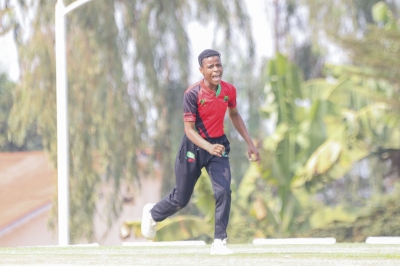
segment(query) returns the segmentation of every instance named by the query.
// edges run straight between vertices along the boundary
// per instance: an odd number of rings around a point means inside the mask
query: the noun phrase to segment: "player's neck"
[[[211,84],[210,82],[205,79],[204,80],[204,84],[211,90],[215,92],[217,92],[218,85]]]

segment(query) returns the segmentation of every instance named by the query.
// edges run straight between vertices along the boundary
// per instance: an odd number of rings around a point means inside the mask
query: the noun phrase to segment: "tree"
[[[243,190],[239,204],[243,210],[236,215],[242,216],[244,212],[249,212],[252,219],[251,224],[258,224],[253,228],[263,228],[257,234],[264,234],[278,236],[287,236],[292,231],[293,223],[301,210],[299,200],[291,185],[291,181],[295,174],[298,167],[305,159],[312,142],[304,142],[308,139],[314,138],[314,146],[321,142],[321,136],[315,134],[324,133],[319,130],[311,130],[297,121],[309,122],[307,116],[304,112],[300,112],[296,102],[302,98],[301,87],[302,83],[301,72],[281,54],[277,54],[275,60],[270,60],[266,69],[269,79],[266,85],[266,99],[265,106],[261,110],[270,120],[275,128],[275,132],[263,140],[260,150],[263,160],[260,168],[250,167],[238,189]],[[253,203],[249,210],[247,205]]]
[[[352,57],[356,64],[363,67],[348,66],[346,67],[330,67],[329,75],[338,79],[338,84],[346,84],[344,93],[348,95],[348,100],[344,99],[340,100],[348,110],[338,117],[337,121],[331,121],[337,132],[336,137],[341,136],[341,142],[349,146],[354,146],[354,141],[367,148],[363,153],[367,152],[366,155],[380,157],[389,151],[392,153],[399,149],[398,134],[397,126],[399,122],[399,118],[398,113],[400,109],[400,104],[398,98],[397,80],[392,74],[395,70],[391,70],[390,67],[396,69],[394,61],[388,61],[390,56],[392,56],[390,47],[381,47],[378,52],[372,54],[372,43],[385,43],[393,47],[392,41],[393,32],[398,31],[393,21],[387,18],[393,17],[385,12],[389,11],[386,8],[380,17],[387,21],[389,27],[379,29],[371,25],[361,41],[356,41],[353,39],[353,46],[346,46],[353,56],[357,55],[360,57]],[[383,8],[381,1],[374,6],[375,13],[374,17],[379,17],[376,13],[378,8]],[[325,82],[314,83],[313,87],[324,86],[330,86]],[[319,162],[315,159],[322,154],[315,154],[315,158],[309,158],[315,163]],[[371,31],[378,32],[379,36],[370,35]],[[330,169],[330,166],[326,165],[326,169]],[[396,163],[391,165],[396,168]],[[356,156],[354,161],[357,161]]]
[[[371,75],[378,79],[385,79],[393,83],[399,83],[399,69],[400,65],[398,61],[394,59],[400,55],[398,44],[400,40],[400,27],[388,5],[381,1],[373,6],[372,13],[375,23],[370,23],[364,35],[360,38],[349,36],[345,36],[339,40],[339,44],[346,50],[353,64],[360,67],[366,67],[371,69],[370,74]],[[399,89],[397,92],[400,93]]]
[[[344,55],[346,48],[350,43],[344,44],[343,41],[347,39],[360,40],[370,29],[370,25],[373,21],[372,7],[380,0],[356,0],[346,1],[340,0],[336,1],[306,0],[299,1],[285,0],[273,0],[273,7],[274,27],[274,35],[276,51],[285,54],[302,69],[305,80],[312,78],[318,78],[324,76],[321,72],[325,60],[339,60],[343,61],[348,59]],[[386,0],[387,8],[393,12],[393,16],[398,15],[400,6],[393,0]],[[351,58],[359,58],[360,54],[364,53],[366,49],[377,51],[376,44],[371,44],[370,48],[360,49],[360,53]]]
[[[318,44],[319,48],[324,46],[325,50],[335,48],[335,52],[330,57],[337,62],[337,58],[346,63],[362,67],[371,66],[377,63],[375,70],[383,69],[384,67],[385,71],[375,72],[382,76],[394,75],[393,70],[390,66],[398,64],[394,60],[393,52],[396,52],[396,41],[398,37],[394,26],[390,29],[389,25],[395,25],[396,16],[398,17],[400,9],[398,2],[394,0],[381,1],[377,0],[326,1],[314,0],[304,0],[300,2],[308,9],[308,24],[312,33],[311,37],[313,45]],[[383,28],[373,24],[377,21],[381,26],[386,23],[387,25],[387,31],[380,30]]]
[[[187,85],[190,51],[186,24],[194,20],[211,22],[215,21],[219,26],[215,33],[221,34],[226,45],[234,49],[236,43],[231,41],[234,27],[244,32],[251,51],[252,41],[247,15],[241,0],[230,1],[138,1],[116,0],[92,2],[81,7],[68,16],[67,47],[69,98],[70,174],[71,238],[74,243],[83,239],[90,241],[95,238],[93,223],[94,215],[104,213],[109,225],[118,216],[122,207],[122,197],[120,193],[124,181],[131,182],[138,177],[136,152],[149,147],[154,150],[154,160],[158,159],[165,168],[163,180],[170,180],[173,155],[172,144],[183,131],[173,122],[181,109],[176,96],[182,94]],[[20,58],[21,78],[15,90],[15,101],[10,118],[10,130],[12,140],[19,143],[25,138],[28,128],[35,126],[42,138],[44,149],[48,151],[54,163],[56,156],[56,120],[54,36],[54,1],[48,1],[7,3],[6,8],[20,11],[23,18],[8,17],[13,23]],[[106,199],[107,207],[101,210],[95,210],[101,194]],[[32,14],[31,24],[22,20]],[[101,187],[105,183],[109,184],[107,192]],[[53,213],[57,211],[54,203]]]
[[[250,240],[254,237],[265,237],[300,236],[308,231],[329,225],[334,221],[349,223],[356,220],[360,215],[366,215],[366,208],[361,208],[358,202],[348,200],[353,193],[359,194],[366,187],[340,186],[335,190],[332,184],[341,179],[362,159],[375,156],[390,162],[389,166],[398,169],[396,152],[400,147],[398,126],[400,121],[397,108],[398,100],[387,97],[393,89],[392,85],[382,80],[375,80],[359,70],[358,75],[354,74],[356,68],[350,66],[351,72],[347,72],[345,67],[331,67],[330,73],[338,79],[329,82],[324,79],[315,79],[304,82],[296,78],[298,71],[282,56],[270,62],[268,90],[266,105],[262,110],[271,117],[276,125],[276,130],[272,135],[265,138],[260,149],[263,160],[260,168],[251,165],[239,186],[236,195],[231,222],[235,239]],[[393,183],[388,188],[386,181],[393,182],[393,172],[388,172],[385,178],[382,167],[378,168],[379,163],[374,165],[377,170],[369,180],[370,197],[390,192],[393,188]],[[245,224],[247,229],[240,234],[238,228]],[[328,202],[325,192],[333,195]],[[346,195],[341,198],[337,195]]]
[[[290,60],[298,66],[302,71],[305,80],[316,78],[321,76],[321,71],[326,56],[322,48],[323,46],[316,42],[312,41],[314,32],[308,22],[308,18],[305,14],[304,9],[304,5],[301,1],[285,0],[274,0],[270,6],[267,6],[273,10],[273,21],[270,22],[273,28],[273,34],[275,45],[275,53],[280,54],[286,54]]]
[[[0,150],[11,150],[10,144],[7,137],[7,132],[8,124],[7,122],[9,113],[12,106],[12,90],[13,84],[9,81],[8,80],[6,75],[2,73],[1,75],[0,73],[0,111]]]
[[[12,14],[12,8],[10,8],[10,4],[9,1],[5,1],[0,3],[0,36],[5,34],[11,30],[13,29],[13,20],[9,18],[11,17],[15,14]]]
[[[331,224],[338,221],[347,225],[359,219],[361,214],[365,215],[368,210],[360,207],[359,202],[346,202],[353,193],[359,193],[363,187],[353,186],[332,188],[338,180],[343,180],[352,168],[364,158],[373,157],[378,158],[378,163],[370,166],[377,169],[373,176],[385,174],[379,166],[383,164],[381,159],[398,169],[396,165],[399,134],[398,125],[398,99],[392,97],[397,87],[385,80],[377,79],[373,70],[351,66],[326,66],[326,74],[331,79],[312,79],[303,83],[301,72],[282,55],[278,54],[276,58],[269,62],[267,72],[266,94],[263,98],[266,104],[261,110],[270,120],[276,130],[272,135],[264,138],[260,149],[263,159],[261,168],[251,166],[233,194],[232,214],[230,224],[230,239],[236,242],[248,241],[255,237],[268,237],[297,236]],[[188,229],[200,221],[179,216],[179,220],[171,221],[171,226],[185,225],[185,232],[192,232],[184,237],[198,237],[199,233]],[[370,185],[377,182],[377,194],[374,189],[372,194],[377,195],[384,180],[374,177],[369,180]],[[341,199],[334,195],[332,202],[327,202],[324,194],[335,194],[339,191],[346,196]],[[356,2],[348,3],[347,16],[352,17]],[[361,11],[360,21],[364,17],[370,19],[370,13]],[[361,23],[357,28],[365,33],[367,29]],[[207,214],[203,212],[204,218],[202,223],[209,222]],[[203,190],[202,195],[207,195],[204,188],[200,186]]]
[[[336,78],[339,83],[347,83],[347,102],[347,108],[335,119],[330,120],[331,125],[335,130],[335,134],[331,135],[318,151],[311,156],[305,167],[306,178],[302,176],[303,181],[313,184],[325,176],[325,180],[339,179],[333,182],[325,182],[326,188],[320,190],[319,195],[328,207],[322,208],[314,214],[314,222],[323,216],[318,225],[314,224],[318,229],[310,232],[318,236],[325,235],[330,232],[336,232],[343,241],[364,241],[366,231],[372,235],[391,235],[390,231],[379,230],[376,224],[381,222],[375,218],[382,208],[391,208],[391,200],[382,200],[398,197],[398,184],[400,159],[399,125],[400,121],[399,113],[400,103],[398,97],[398,78],[395,76],[397,61],[391,59],[396,55],[396,41],[398,37],[398,25],[388,7],[383,2],[379,2],[373,6],[371,15],[379,25],[369,24],[362,37],[344,36],[337,38],[338,42],[348,53],[351,60],[356,66],[341,66],[331,67],[330,76]],[[339,207],[343,208],[342,215],[333,211]],[[400,229],[390,225],[393,234]],[[336,152],[332,157],[332,147]],[[352,209],[348,206],[358,206]],[[393,214],[391,219],[397,219]],[[387,223],[386,217],[382,223]],[[320,82],[319,87],[324,86]]]
[[[13,90],[16,85],[8,79],[7,75],[3,73],[0,73],[0,138],[0,151],[10,151],[33,150],[38,150],[42,149],[41,139],[39,135],[36,130],[35,126],[30,127],[27,131],[25,136],[22,141],[18,143],[9,140],[9,118],[11,110],[13,106]]]

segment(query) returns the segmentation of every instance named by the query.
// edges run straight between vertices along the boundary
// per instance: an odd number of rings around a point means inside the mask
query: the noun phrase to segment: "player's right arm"
[[[212,144],[207,141],[199,135],[197,131],[195,129],[195,122],[189,121],[185,121],[184,123],[184,127],[186,135],[194,144],[203,149],[207,151],[211,154],[216,156],[221,157],[224,151],[225,151],[225,147],[223,145],[219,144]]]

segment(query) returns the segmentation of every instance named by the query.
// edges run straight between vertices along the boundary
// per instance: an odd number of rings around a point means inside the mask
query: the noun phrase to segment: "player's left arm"
[[[228,113],[229,117],[232,122],[232,123],[236,129],[246,142],[248,147],[247,150],[248,155],[249,159],[250,160],[258,163],[259,166],[261,159],[259,153],[252,140],[245,125],[243,120],[236,107],[232,108],[228,108]]]

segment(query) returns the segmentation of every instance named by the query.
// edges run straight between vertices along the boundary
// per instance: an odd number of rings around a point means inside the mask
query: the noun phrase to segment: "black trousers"
[[[169,195],[156,204],[151,211],[152,216],[155,221],[159,222],[174,214],[187,205],[192,195],[196,183],[201,174],[201,169],[205,167],[211,179],[214,195],[216,207],[215,212],[215,226],[214,237],[217,239],[223,239],[227,238],[227,228],[229,217],[231,202],[231,189],[230,191],[231,175],[230,166],[228,157],[230,149],[229,141],[225,135],[218,138],[206,139],[213,144],[221,144],[225,146],[225,154],[221,157],[212,155],[205,150],[198,147],[193,143],[184,135],[181,144],[180,149],[176,157],[175,168],[176,185]]]

